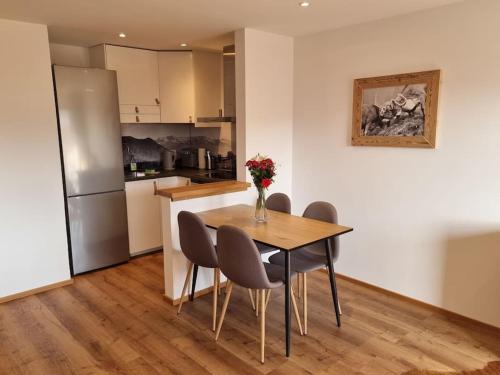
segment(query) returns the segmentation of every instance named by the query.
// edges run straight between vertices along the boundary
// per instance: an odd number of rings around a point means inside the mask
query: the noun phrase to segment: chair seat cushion
[[[327,260],[326,256],[323,256],[312,253],[304,249],[298,249],[290,253],[290,261],[291,269],[296,272],[303,273],[314,271],[322,268],[327,265]],[[285,263],[285,256],[284,252],[280,252],[271,256],[269,259],[270,263],[284,267]]]
[[[263,263],[268,277],[271,282],[274,283],[278,283],[280,284],[276,287],[283,285],[285,282],[285,268],[279,265],[268,263]],[[296,277],[296,271],[295,273],[292,269],[290,273],[291,275],[291,280],[295,275]]]
[[[258,242],[255,242],[257,248],[261,254],[267,253],[278,250],[278,249],[275,248]]]

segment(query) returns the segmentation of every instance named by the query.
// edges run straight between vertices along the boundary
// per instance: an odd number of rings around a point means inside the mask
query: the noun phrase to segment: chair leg
[[[299,327],[299,331],[301,336],[303,335],[303,331],[300,317],[296,301],[293,288],[291,288],[291,295],[292,305],[294,310],[294,314]]]
[[[255,298],[256,310],[255,308],[256,317],[260,316],[259,315],[259,311],[260,303],[259,305],[260,297],[260,290],[257,289],[256,292],[256,300]]]
[[[271,289],[269,289],[267,293],[265,307],[266,305],[266,310],[270,299],[271,291]]]
[[[340,315],[343,315],[342,312],[341,308],[340,303],[341,302],[337,301],[339,312]]]
[[[247,289],[248,291],[249,297],[251,302],[252,308],[255,311],[256,308],[253,295],[253,291],[251,289]]]
[[[298,273],[297,276],[297,287],[298,297],[296,298],[301,299],[302,294],[301,290],[302,288],[300,280],[301,278],[301,273]]]
[[[217,268],[217,292],[220,297],[221,293],[221,287],[220,285],[221,273],[219,268]]]
[[[194,300],[195,290],[197,278],[198,269],[198,265],[195,264],[194,267],[193,272],[192,287],[192,291],[190,296],[190,300],[192,301]]]
[[[226,294],[221,314],[216,332],[215,340],[217,341],[219,336],[224,319],[231,295],[233,285],[229,281],[226,285]]]
[[[213,314],[212,323],[212,331],[214,331],[214,333],[216,328],[217,314],[217,299],[219,291],[218,283],[218,268],[214,268],[214,280],[213,293],[213,297],[212,316]]]
[[[180,314],[182,307],[184,297],[185,293],[186,293],[190,278],[193,267],[193,263],[189,262],[188,270],[182,292],[181,294],[180,303],[179,305],[177,314]]]
[[[261,332],[261,341],[260,345],[261,353],[261,363],[264,364],[265,352],[265,317],[266,303],[265,305],[266,295],[265,297],[266,292],[265,289],[260,290],[261,295],[260,299],[261,307],[260,328]]]
[[[307,274],[303,272],[302,276],[303,286],[303,305],[304,325],[304,335],[308,335],[308,309],[307,302],[308,304],[307,297],[308,293],[307,292]]]

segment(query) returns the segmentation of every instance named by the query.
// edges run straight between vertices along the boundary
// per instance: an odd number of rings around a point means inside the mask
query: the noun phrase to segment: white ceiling
[[[232,31],[246,27],[293,36],[297,36],[390,17],[445,5],[463,0],[310,0],[312,5],[306,9],[298,6],[299,0],[0,0],[0,18],[12,19],[47,24],[49,28],[49,35],[52,42],[90,46],[104,42],[158,49],[179,49],[179,43],[186,42],[191,47],[218,48],[232,42]],[[126,32],[127,38],[123,39],[116,36],[120,32]]]

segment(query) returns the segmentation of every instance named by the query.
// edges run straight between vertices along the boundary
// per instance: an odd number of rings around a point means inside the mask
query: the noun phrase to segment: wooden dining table
[[[352,231],[352,228],[293,215],[271,210],[267,210],[268,217],[266,222],[257,222],[254,217],[255,207],[247,205],[235,205],[196,213],[208,228],[217,229],[224,225],[233,225],[243,230],[255,241],[272,247],[285,253],[285,330],[286,356],[290,357],[291,343],[291,279],[290,252],[320,241],[325,241],[332,293],[333,298],[336,291],[332,282],[333,271],[332,254],[330,239]],[[334,301],[334,308],[337,308]]]

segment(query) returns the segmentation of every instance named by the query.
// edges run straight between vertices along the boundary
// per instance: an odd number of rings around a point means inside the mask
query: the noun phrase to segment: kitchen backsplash
[[[226,139],[220,135],[229,133],[220,128],[196,128],[192,125],[180,124],[122,124],[122,140],[124,164],[129,165],[133,157],[135,162],[155,165],[161,161],[162,153],[165,149],[170,149],[179,151],[186,147],[195,148],[205,148],[215,154],[225,155],[230,151],[236,152],[232,148],[232,144],[230,139]]]

